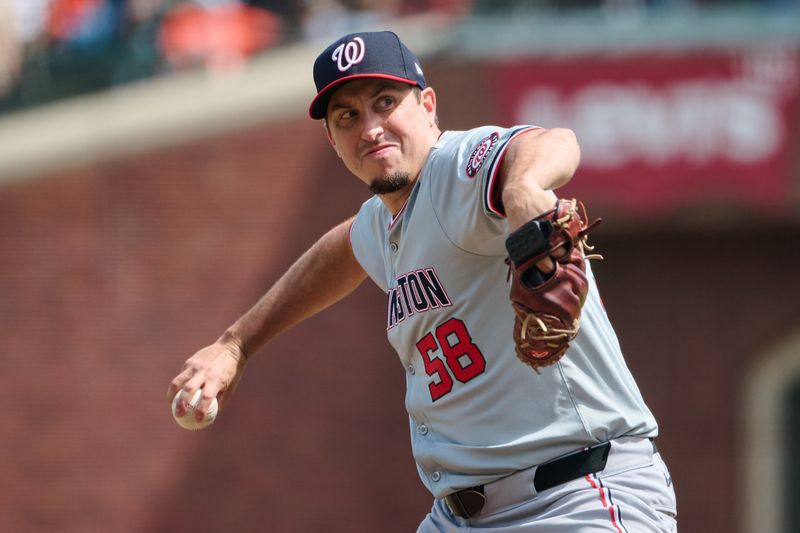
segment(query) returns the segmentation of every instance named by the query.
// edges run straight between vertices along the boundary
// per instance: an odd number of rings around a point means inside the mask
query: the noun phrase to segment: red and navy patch
[[[496,132],[493,133],[480,141],[480,142],[472,152],[470,156],[465,169],[467,176],[474,178],[495,146],[499,138],[499,134]]]

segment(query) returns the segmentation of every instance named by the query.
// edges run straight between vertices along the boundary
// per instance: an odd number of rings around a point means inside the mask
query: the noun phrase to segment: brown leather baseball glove
[[[588,292],[588,283],[585,272],[585,259],[602,258],[598,255],[585,255],[593,249],[587,244],[587,235],[601,220],[588,224],[584,206],[580,201],[559,199],[554,209],[530,221],[509,235],[505,245],[510,255],[507,260],[512,278],[510,297],[516,315],[513,333],[518,357],[538,372],[540,368],[554,364],[563,356],[572,340],[578,335],[580,312]],[[535,265],[546,256],[552,256],[556,268],[550,273],[544,273]],[[558,256],[560,247],[564,253]]]

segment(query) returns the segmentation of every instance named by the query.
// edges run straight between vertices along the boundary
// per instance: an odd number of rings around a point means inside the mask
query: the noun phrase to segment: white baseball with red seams
[[[218,413],[218,402],[216,398],[213,399],[208,412],[202,420],[198,421],[195,415],[195,408],[199,402],[202,395],[202,389],[198,389],[193,395],[188,405],[188,409],[184,415],[179,418],[176,414],[176,406],[183,391],[179,390],[175,396],[172,403],[172,413],[176,423],[186,430],[197,430],[202,429],[212,424],[215,420]]]

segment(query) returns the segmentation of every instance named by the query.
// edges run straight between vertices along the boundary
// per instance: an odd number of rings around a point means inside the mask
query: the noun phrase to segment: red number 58
[[[427,375],[435,378],[428,385],[433,402],[450,392],[454,384],[453,378],[464,384],[485,371],[485,359],[477,346],[472,343],[472,339],[462,321],[454,317],[435,328],[434,332],[427,334],[415,344],[422,357]],[[445,359],[431,355],[440,349]]]

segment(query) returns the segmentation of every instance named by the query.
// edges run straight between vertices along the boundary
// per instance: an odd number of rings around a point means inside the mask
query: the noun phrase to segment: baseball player
[[[419,60],[391,31],[348,34],[332,44],[315,60],[314,78],[318,92],[309,109],[311,118],[323,120],[329,141],[347,168],[374,192],[356,216],[330,230],[284,274],[259,302],[212,344],[191,356],[169,387],[169,400],[182,388],[184,403],[200,387],[204,393],[196,416],[201,419],[214,396],[224,404],[241,377],[247,360],[275,335],[346,296],[368,276],[386,293],[386,331],[406,370],[406,399],[413,453],[421,480],[434,497],[432,509],[419,526],[418,532],[497,531],[565,532],[586,531],[676,531],[675,497],[669,473],[654,444],[659,429],[626,366],[614,332],[603,308],[589,262],[588,234],[593,229],[581,201],[557,198],[552,191],[570,180],[581,156],[573,133],[565,129],[484,126],[467,131],[440,131],[434,90],[427,85]]]

